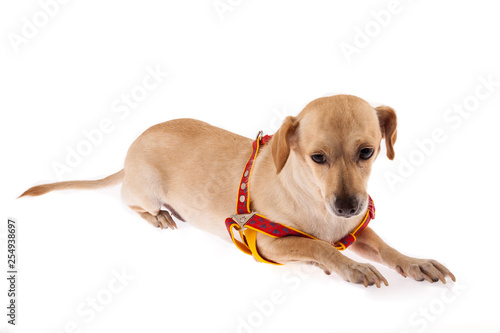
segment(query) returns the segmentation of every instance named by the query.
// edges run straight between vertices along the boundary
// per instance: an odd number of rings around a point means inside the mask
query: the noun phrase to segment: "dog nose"
[[[347,218],[356,215],[356,214],[358,210],[358,204],[359,204],[358,200],[354,197],[340,197],[335,200],[334,207],[335,213],[339,216]]]

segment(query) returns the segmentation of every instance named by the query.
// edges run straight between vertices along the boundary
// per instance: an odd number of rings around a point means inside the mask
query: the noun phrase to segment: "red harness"
[[[279,264],[261,257],[256,248],[256,233],[259,232],[275,238],[290,236],[306,237],[312,239],[317,239],[317,238],[304,232],[282,224],[274,222],[261,215],[250,210],[249,186],[249,179],[253,168],[254,162],[260,146],[265,144],[273,137],[267,135],[262,138],[262,130],[258,135],[252,146],[253,150],[245,168],[242,176],[238,193],[237,207],[236,210],[237,214],[233,215],[225,220],[225,224],[232,239],[236,246],[245,253],[252,255],[259,261],[275,264]],[[372,199],[369,195],[369,202],[367,211],[362,220],[355,229],[340,240],[331,245],[340,250],[344,250],[352,244],[356,240],[356,236],[363,231],[371,220],[375,218],[375,207]],[[234,238],[233,228],[239,232],[243,243]]]

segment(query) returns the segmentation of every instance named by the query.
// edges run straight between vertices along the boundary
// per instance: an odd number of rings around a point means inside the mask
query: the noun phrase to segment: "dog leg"
[[[123,180],[121,190],[122,198],[127,205],[155,228],[168,229],[166,228],[177,229],[177,225],[168,211],[160,210],[164,204],[160,193],[162,193],[161,188],[158,184],[161,184],[160,177],[155,173],[151,171],[149,173],[145,172],[140,173],[140,170],[148,170],[147,166],[141,164],[137,165],[130,165],[126,168],[125,177]]]
[[[358,236],[356,241],[350,248],[358,254],[366,258],[383,264],[395,270],[405,277],[409,276],[418,281],[426,280],[430,283],[440,281],[445,284],[447,275],[454,281],[456,281],[455,277],[445,266],[434,260],[426,259],[421,259],[409,257],[402,254],[385,243],[371,228],[368,227]]]
[[[264,257],[279,263],[284,263],[298,261],[312,263],[320,267],[328,274],[334,272],[349,282],[362,284],[366,287],[370,285],[376,285],[379,289],[382,284],[388,285],[387,280],[380,274],[376,268],[369,264],[359,263],[352,260],[343,255],[330,244],[324,241],[292,236],[280,238],[273,238],[259,234],[257,240],[257,245],[259,253]]]

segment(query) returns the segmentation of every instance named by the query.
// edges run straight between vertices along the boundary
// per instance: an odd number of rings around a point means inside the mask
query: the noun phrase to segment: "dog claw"
[[[173,229],[177,229],[176,223],[175,223],[170,215],[170,213],[166,211],[160,211],[156,217],[156,218],[160,224],[161,229],[165,229],[169,228]]]
[[[402,265],[397,265],[395,268],[397,272],[404,276],[409,276],[418,281],[423,281],[425,280],[431,283],[440,281],[444,284],[446,284],[446,276],[450,277],[452,281],[456,282],[455,276],[444,266],[438,262],[434,260],[418,259],[412,258],[408,258],[409,260]]]
[[[377,289],[381,287],[382,283],[388,286],[388,282],[380,273],[376,268],[368,264],[363,264],[357,263],[351,266],[345,277],[347,281],[356,283],[361,284],[365,287],[376,285]]]
[[[159,211],[158,215],[153,215],[147,212],[139,212],[140,215],[154,227],[157,228],[162,229],[166,229],[170,228],[173,229],[177,229],[177,226],[175,222],[170,215],[170,213],[166,211]]]

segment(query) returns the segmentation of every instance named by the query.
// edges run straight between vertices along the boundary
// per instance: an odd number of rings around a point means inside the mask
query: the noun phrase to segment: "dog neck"
[[[327,208],[319,187],[311,181],[313,178],[309,170],[300,159],[295,152],[291,151],[287,161],[281,172],[277,174],[269,144],[261,149],[255,163],[253,174],[250,180],[251,204],[253,210],[266,216],[274,221],[284,223],[292,227],[310,234],[320,239],[330,242],[334,242],[340,239],[356,227],[362,217],[362,214],[348,218],[337,217]]]

